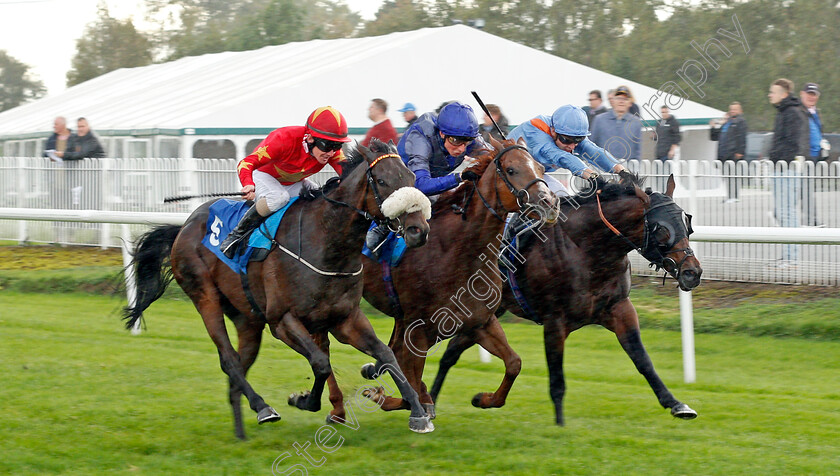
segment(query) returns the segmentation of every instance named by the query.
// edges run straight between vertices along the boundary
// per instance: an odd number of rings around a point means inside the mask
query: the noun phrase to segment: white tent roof
[[[345,115],[351,128],[366,128],[373,125],[366,115],[371,98],[380,97],[389,102],[389,117],[398,128],[405,124],[398,110],[406,101],[416,104],[419,113],[435,110],[443,101],[458,99],[474,106],[480,121],[483,114],[469,92],[475,89],[486,103],[497,103],[513,125],[541,114],[548,114],[565,103],[584,105],[591,89],[607,90],[624,83],[632,89],[640,106],[656,94],[656,89],[590,68],[463,25],[459,25],[363,38],[309,41],[266,47],[254,51],[218,53],[180,59],[172,62],[114,71],[40,100],[0,113],[0,137],[50,130],[53,117],[64,116],[74,125],[73,118],[86,116],[95,130],[214,128],[271,128],[299,124],[319,105],[334,105]],[[679,119],[721,117],[723,112],[688,100],[674,113]]]

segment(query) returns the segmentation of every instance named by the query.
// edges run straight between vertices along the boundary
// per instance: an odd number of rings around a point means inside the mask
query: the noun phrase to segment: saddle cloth
[[[247,267],[247,263],[253,259],[255,250],[259,249],[270,250],[272,245],[271,240],[274,236],[285,213],[299,197],[293,197],[288,204],[268,217],[256,230],[252,231],[248,237],[247,247],[232,259],[227,258],[219,249],[219,245],[238,223],[250,207],[250,202],[235,200],[221,199],[210,206],[206,233],[201,243],[212,252],[225,264],[238,274],[244,273]],[[265,253],[260,253],[261,259],[265,258]]]

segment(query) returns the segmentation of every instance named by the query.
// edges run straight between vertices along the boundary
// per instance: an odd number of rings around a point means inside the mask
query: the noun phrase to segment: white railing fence
[[[647,185],[658,191],[663,190],[668,175],[673,173],[677,181],[675,200],[689,213],[698,232],[692,245],[703,265],[705,278],[759,282],[840,285],[840,245],[791,243],[833,243],[830,237],[840,226],[840,163],[773,164],[766,161],[754,162],[676,161],[632,161],[627,167],[647,177]],[[237,161],[214,159],[90,159],[56,164],[44,158],[4,158],[0,159],[0,208],[67,211],[152,212],[163,218],[169,214],[187,214],[202,201],[195,200],[163,204],[163,198],[171,196],[237,191],[240,187],[235,171]],[[75,244],[116,247],[126,235],[136,236],[146,229],[147,225],[133,224],[126,230],[108,223],[56,221],[35,221],[0,219],[0,239],[24,242]],[[633,271],[639,274],[652,274],[645,260],[633,254]],[[315,175],[313,179],[321,184],[335,174],[330,170]],[[782,199],[789,205],[776,210],[776,204]],[[806,228],[820,223],[828,228]],[[733,242],[721,242],[731,235]],[[782,189],[787,194],[774,197]]]

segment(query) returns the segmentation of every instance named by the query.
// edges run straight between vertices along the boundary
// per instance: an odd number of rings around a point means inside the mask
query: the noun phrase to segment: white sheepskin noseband
[[[421,191],[414,187],[402,187],[393,193],[382,203],[381,210],[384,215],[390,219],[396,218],[404,213],[409,213],[421,211],[426,220],[431,219],[431,202]]]

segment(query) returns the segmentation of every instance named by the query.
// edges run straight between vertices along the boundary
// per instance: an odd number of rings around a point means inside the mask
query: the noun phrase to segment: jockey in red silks
[[[306,178],[316,173],[329,163],[340,176],[344,156],[341,148],[344,143],[349,142],[347,122],[341,113],[329,105],[317,109],[310,114],[304,126],[290,126],[274,130],[259,144],[251,154],[240,161],[237,168],[242,187],[241,191],[245,200],[255,200],[255,205],[250,208],[220,246],[221,251],[230,258],[234,256],[238,243],[246,233],[260,225],[269,215],[285,206],[293,195],[298,195],[303,187],[309,188],[314,185]]]

